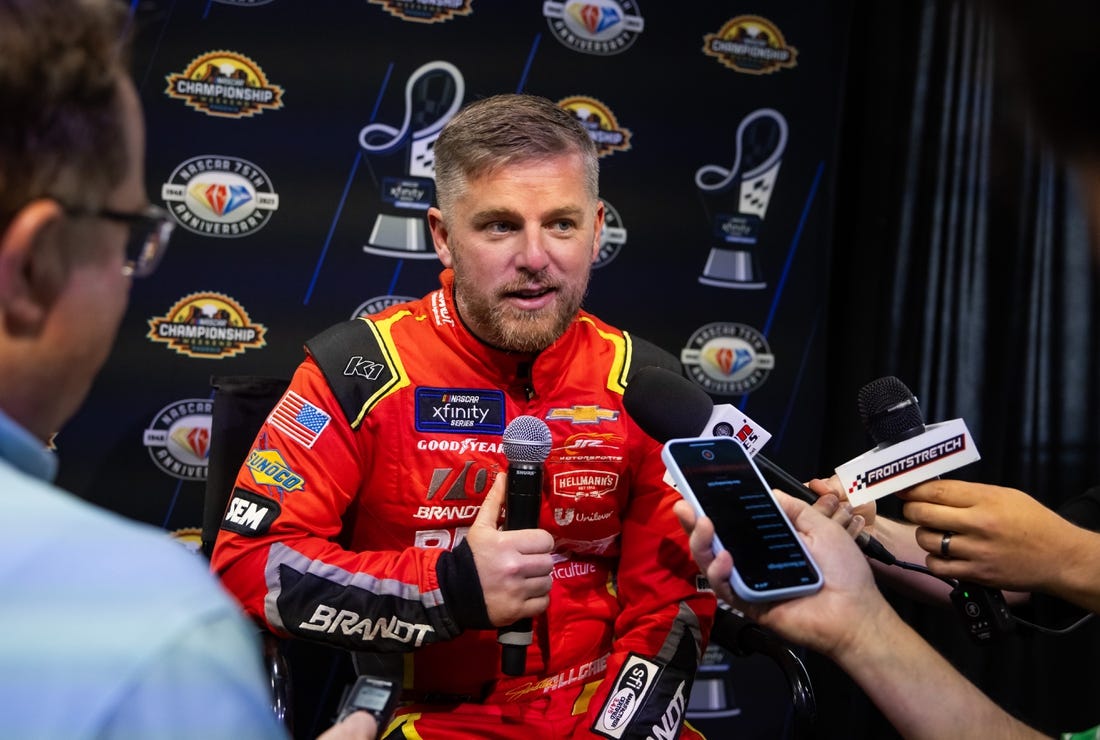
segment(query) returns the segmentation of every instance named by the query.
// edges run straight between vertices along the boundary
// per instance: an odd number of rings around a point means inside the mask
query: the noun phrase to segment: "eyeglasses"
[[[109,209],[87,210],[62,206],[69,216],[108,219],[126,224],[129,228],[129,236],[126,246],[126,260],[122,269],[124,275],[135,278],[145,277],[153,273],[166,252],[175,223],[169,211],[161,207],[150,204],[137,213],[125,213]]]

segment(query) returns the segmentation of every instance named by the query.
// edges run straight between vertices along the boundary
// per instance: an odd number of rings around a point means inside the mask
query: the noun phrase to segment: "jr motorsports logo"
[[[185,480],[204,481],[207,475],[212,407],[213,402],[209,399],[183,399],[167,405],[157,413],[143,435],[143,441],[154,463],[164,472],[173,477]]]
[[[161,196],[179,224],[191,232],[206,236],[232,238],[250,235],[265,226],[279,205],[279,196],[274,191],[270,179],[262,169],[247,160],[225,155],[199,155],[186,160],[176,167],[168,181],[162,185]]]
[[[205,53],[193,59],[183,72],[168,75],[165,93],[170,97],[184,101],[190,108],[213,116],[235,118],[250,117],[269,110],[282,108],[283,87],[269,83],[263,71],[256,62],[241,54],[231,51],[219,50]]]
[[[369,4],[382,6],[388,13],[402,20],[423,23],[437,23],[447,21],[456,16],[466,16],[472,13],[472,0],[368,0]]]
[[[770,21],[762,17],[753,15],[744,15],[733,18],[725,23],[718,32],[705,34],[704,38],[703,53],[716,59],[723,65],[738,72],[757,75],[769,74],[785,68],[796,67],[797,49],[787,44],[781,31]]]
[[[724,322],[716,322],[705,325],[692,334],[686,347],[681,352],[681,360],[692,378],[710,393],[721,395],[739,395],[748,393],[760,386],[774,367],[775,359],[763,335],[748,325]]]
[[[618,151],[628,151],[631,147],[630,141],[632,134],[630,130],[620,126],[611,110],[602,102],[594,98],[583,96],[573,96],[558,101],[558,105],[573,114],[587,130],[595,145],[600,158]]]
[[[221,359],[238,355],[247,349],[265,347],[266,327],[252,321],[243,307],[231,297],[219,293],[208,292],[190,294],[179,300],[164,316],[150,319],[147,338],[155,342],[162,342],[180,354],[195,358]]]
[[[568,0],[564,2],[543,2],[543,13],[555,38],[564,45],[578,52],[604,56],[621,53],[630,47],[644,28],[644,21],[635,0]]]

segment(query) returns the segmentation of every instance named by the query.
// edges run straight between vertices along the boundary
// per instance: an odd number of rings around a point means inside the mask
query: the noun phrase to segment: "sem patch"
[[[251,117],[264,111],[282,108],[283,88],[270,83],[257,63],[241,54],[224,49],[205,53],[193,59],[182,73],[173,73],[166,77],[168,83],[165,93],[170,97],[181,100],[195,110],[213,116],[235,118]]]
[[[226,238],[233,238],[251,235],[266,225],[279,205],[279,200],[266,173],[253,163],[237,157],[222,155],[199,155],[186,160],[177,166],[162,187],[161,196],[178,223],[184,228],[199,235]]]
[[[266,534],[281,512],[281,507],[278,502],[242,488],[238,487],[234,489],[221,523],[221,529],[247,536],[258,536]]]
[[[417,387],[415,395],[415,427],[418,432],[469,434],[503,434],[505,423],[505,401],[503,392],[495,389],[449,389],[425,387]]]
[[[559,42],[569,48],[582,53],[605,56],[618,54],[630,48],[644,28],[644,20],[640,14],[637,2],[633,0],[566,0],[566,2],[543,2],[543,12],[551,31]]]
[[[184,480],[204,481],[207,476],[212,408],[213,400],[192,398],[176,401],[159,410],[143,434],[143,442],[156,466],[170,476]]]
[[[775,359],[763,335],[752,327],[743,324],[724,322],[716,322],[705,325],[694,332],[690,338],[687,346],[681,352],[681,361],[692,378],[710,393],[721,395],[739,395],[751,392],[764,382],[775,365]]]
[[[265,347],[266,327],[252,321],[243,307],[232,298],[224,294],[209,292],[189,294],[181,299],[162,317],[148,319],[149,331],[146,338],[167,345],[179,354],[195,358],[221,359],[242,354],[246,349]]]

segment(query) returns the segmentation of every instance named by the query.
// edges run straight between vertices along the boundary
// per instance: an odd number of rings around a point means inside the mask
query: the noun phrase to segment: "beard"
[[[521,279],[492,293],[464,278],[457,252],[454,256],[455,273],[454,284],[456,303],[459,313],[467,327],[484,342],[499,349],[516,352],[533,353],[545,349],[562,335],[577,314],[587,291],[591,268],[577,284],[570,286],[554,285],[544,273],[533,273],[529,279]],[[508,294],[527,288],[532,281],[556,290],[554,301],[544,308],[534,311],[523,310],[510,305],[505,299]]]

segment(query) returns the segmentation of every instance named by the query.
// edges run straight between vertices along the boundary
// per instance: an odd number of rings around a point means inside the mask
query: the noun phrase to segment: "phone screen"
[[[732,556],[738,573],[749,588],[755,591],[771,591],[804,586],[819,582],[818,572],[807,556],[799,539],[780,510],[778,504],[739,444],[727,437],[671,444],[669,451],[706,515],[713,521],[717,537]]]

